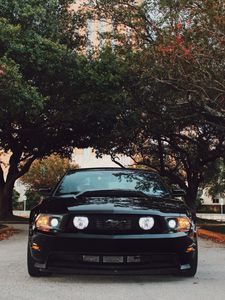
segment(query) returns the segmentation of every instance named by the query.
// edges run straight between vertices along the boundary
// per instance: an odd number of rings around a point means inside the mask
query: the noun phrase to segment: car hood
[[[181,201],[169,198],[149,197],[109,197],[111,196],[103,197],[82,197],[78,199],[72,196],[62,196],[60,197],[52,197],[45,200],[42,204],[43,209],[47,212],[56,213],[69,213],[67,212],[76,213],[106,213],[113,214],[113,213],[124,214],[128,213],[131,214],[136,214],[141,213],[141,214],[162,212],[163,213],[187,213],[187,208],[183,201]]]

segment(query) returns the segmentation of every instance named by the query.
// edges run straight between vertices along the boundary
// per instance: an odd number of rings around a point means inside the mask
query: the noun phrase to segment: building
[[[86,23],[84,27],[80,29],[80,33],[85,35],[87,38],[86,44],[83,50],[85,52],[88,54],[96,51],[100,48],[107,44],[112,46],[112,49],[119,42],[112,37],[112,33],[116,31],[124,35],[131,43],[135,40],[134,35],[131,28],[126,26],[122,24],[116,26],[113,19],[107,19],[97,16],[95,12],[94,5],[95,1],[91,0],[76,0],[75,4],[71,5],[71,9],[79,12],[84,15],[86,14]],[[144,0],[133,0],[133,4],[137,5],[141,4]]]
[[[117,166],[119,165],[112,161],[111,157],[108,155],[103,155],[102,158],[98,158],[97,159],[95,150],[90,148],[82,149],[75,148],[73,153],[72,156],[72,162],[78,164],[80,168],[104,167],[119,167]],[[117,161],[122,165],[125,167],[130,167],[133,163],[132,159],[123,155],[118,155]]]

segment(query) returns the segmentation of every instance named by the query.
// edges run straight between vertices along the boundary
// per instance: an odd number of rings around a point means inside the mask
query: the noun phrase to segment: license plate
[[[141,257],[139,256],[127,256],[127,263],[140,263],[141,261]]]
[[[100,259],[99,260],[99,256],[84,255],[83,256],[83,261],[86,262],[95,263],[99,263]]]
[[[123,263],[124,261],[124,257],[122,256],[103,256],[103,263]]]

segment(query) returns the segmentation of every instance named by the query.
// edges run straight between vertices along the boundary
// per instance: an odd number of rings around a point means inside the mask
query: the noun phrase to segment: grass
[[[201,228],[207,230],[218,233],[225,234],[225,225],[219,225],[215,226],[205,225],[206,226],[202,226]]]

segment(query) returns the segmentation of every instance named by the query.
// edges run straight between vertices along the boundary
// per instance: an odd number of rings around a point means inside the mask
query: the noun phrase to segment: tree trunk
[[[186,203],[195,215],[196,213],[196,202],[198,191],[198,184],[195,184],[191,183],[191,185],[189,185],[187,189],[187,193],[185,199]]]
[[[4,178],[3,171],[0,163],[0,218],[8,217],[13,215],[13,207],[12,200],[13,192],[15,181],[29,171],[30,167],[35,159],[36,157],[35,155],[31,156],[19,169],[20,160],[22,155],[22,151],[14,150],[16,151],[12,151],[12,154],[9,161],[9,168],[8,173],[6,177],[6,181]]]
[[[9,185],[9,183],[5,183],[4,185],[0,190],[0,218],[3,218],[8,217],[13,215],[12,198],[14,185],[14,181],[12,184],[12,181]]]

